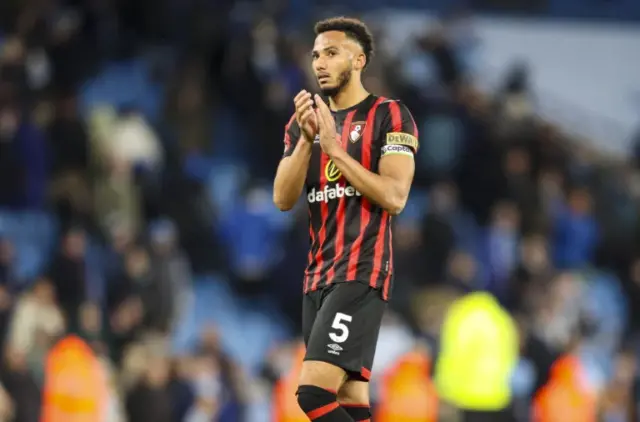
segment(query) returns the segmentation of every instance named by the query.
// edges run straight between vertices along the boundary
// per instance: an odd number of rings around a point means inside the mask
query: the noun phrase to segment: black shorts
[[[328,287],[303,295],[303,334],[306,347],[305,361],[320,361],[330,363],[345,370],[351,380],[368,381],[370,377],[380,328],[386,304],[379,291],[359,282],[335,283]]]

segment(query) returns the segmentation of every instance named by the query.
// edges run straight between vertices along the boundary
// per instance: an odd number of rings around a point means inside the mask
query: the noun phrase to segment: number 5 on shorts
[[[352,320],[352,316],[343,313],[337,312],[331,326],[331,327],[338,332],[330,332],[329,336],[332,341],[336,343],[341,343],[345,342],[348,338],[349,334],[349,327],[343,322],[350,323]]]

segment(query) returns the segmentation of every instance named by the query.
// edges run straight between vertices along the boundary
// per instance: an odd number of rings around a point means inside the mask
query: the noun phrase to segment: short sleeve
[[[298,125],[294,115],[290,119],[285,127],[284,142],[284,147],[283,158],[291,156],[300,137],[300,129]]]
[[[406,106],[398,101],[390,100],[382,104],[386,107],[384,118],[381,125],[382,135],[381,157],[388,155],[404,155],[413,156],[419,149],[418,130],[412,115]]]

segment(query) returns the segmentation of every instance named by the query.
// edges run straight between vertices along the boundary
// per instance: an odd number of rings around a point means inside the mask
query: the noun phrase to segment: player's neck
[[[347,109],[358,104],[364,100],[371,94],[363,87],[361,83],[354,83],[347,86],[339,93],[335,96],[329,98],[329,103],[331,111],[337,111]]]

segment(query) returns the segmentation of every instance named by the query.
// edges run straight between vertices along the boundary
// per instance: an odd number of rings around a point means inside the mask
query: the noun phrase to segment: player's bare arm
[[[305,141],[302,136],[295,148],[294,152],[291,156],[283,158],[280,163],[277,170],[274,182],[273,197],[273,201],[277,208],[283,211],[289,211],[294,207],[303,190],[310,157],[311,157],[312,144]]]
[[[279,164],[274,182],[273,202],[282,211],[289,211],[294,207],[303,190],[312,150],[312,146],[317,130],[316,118],[313,107],[314,102],[311,96],[312,95],[303,89],[294,99],[295,109],[295,119],[300,129],[300,135],[295,145],[293,152],[290,156],[284,157]]]
[[[405,207],[414,175],[415,167],[413,156],[401,154],[390,154],[382,157],[379,166],[379,175],[364,168],[358,161],[354,159],[338,144],[336,136],[335,122],[328,107],[320,97],[316,96],[316,112],[318,120],[321,147],[352,186],[369,199],[380,206],[392,215],[398,215]]]

